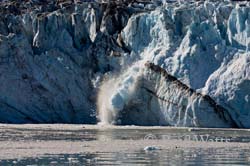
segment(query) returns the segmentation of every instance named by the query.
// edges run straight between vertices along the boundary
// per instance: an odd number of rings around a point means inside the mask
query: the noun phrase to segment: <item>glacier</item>
[[[122,125],[158,125],[204,127],[228,127],[250,128],[250,58],[249,49],[250,33],[249,29],[250,17],[250,6],[249,2],[213,1],[154,1],[136,2],[130,1],[118,2],[111,2],[57,1],[43,1],[14,2],[6,1],[0,5],[0,68],[1,72],[0,77],[1,82],[0,91],[0,123],[96,123]]]

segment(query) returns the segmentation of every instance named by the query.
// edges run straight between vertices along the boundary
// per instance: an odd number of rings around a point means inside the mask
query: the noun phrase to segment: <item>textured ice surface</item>
[[[100,120],[104,123],[145,125],[164,125],[179,126],[202,127],[234,127],[236,126],[227,110],[218,105],[210,98],[196,92],[185,85],[172,76],[167,74],[166,71],[158,66],[148,63],[144,64],[141,60],[140,63],[136,63],[128,70],[123,74],[122,74],[115,79],[110,79],[108,83],[104,83],[101,92],[102,96],[99,96],[99,102]],[[113,85],[112,94],[106,95],[102,94],[106,89],[108,84],[111,88]],[[105,107],[103,107],[103,102],[105,103]]]
[[[161,67],[178,79],[191,88],[211,96],[216,102],[224,107],[239,127],[249,127],[249,93],[249,65],[248,42],[248,14],[249,7],[244,5],[234,4],[227,2],[205,2],[197,4],[186,3],[180,6],[167,4],[151,12],[144,13],[135,15],[130,18],[127,25],[122,31],[122,37],[125,44],[131,51],[131,55],[136,56],[144,62],[149,61]],[[160,92],[162,97],[169,98],[170,101],[176,101],[177,106],[188,105],[186,113],[188,115],[189,105],[192,111],[197,111],[204,116],[199,116],[193,112],[193,118],[203,121],[206,124],[195,124],[193,119],[187,119],[185,115],[176,113],[181,110],[180,107],[175,109],[175,103],[169,104],[164,103],[158,104],[161,100],[159,96],[155,101],[150,101],[152,107],[153,113],[149,113],[151,118],[145,118],[149,125],[151,119],[154,123],[162,124],[160,120],[152,120],[153,115],[157,114],[157,110],[164,115],[158,117],[163,117],[163,124],[186,126],[192,125],[199,126],[203,126],[212,125],[211,121],[218,122],[218,120],[207,118],[214,113],[205,113],[210,109],[202,103],[195,100],[190,100],[190,96],[184,105],[181,99],[184,95],[182,91],[176,90],[175,94],[172,92],[162,90],[173,85],[162,85],[161,81],[151,83],[157,86],[152,92],[156,93]],[[143,116],[139,114],[136,106],[138,117],[129,111],[135,122]],[[147,105],[146,100],[142,100],[143,105]],[[131,109],[131,103],[126,109]],[[145,110],[151,109],[139,106]],[[136,89],[137,93],[139,93],[141,89]],[[123,80],[124,78],[120,76],[119,79]],[[132,71],[130,75],[135,75]],[[131,102],[135,99],[131,97]],[[204,107],[206,111],[201,111]],[[213,123],[214,126],[224,126],[217,125]],[[179,121],[174,118],[178,117]],[[145,68],[142,64],[141,68]]]
[[[99,117],[104,123],[150,125],[164,125],[210,127],[250,127],[249,114],[250,105],[249,56],[249,3],[242,4],[226,1],[204,1],[196,2],[187,1],[161,3],[158,1],[141,3],[85,3],[69,4],[62,2],[57,6],[52,0],[42,5],[34,1],[32,11],[27,1],[17,7],[18,4],[9,4],[9,9],[1,4],[0,29],[0,122],[19,123],[96,123],[97,108],[99,112]],[[151,68],[144,64],[152,64]]]
[[[249,99],[250,91],[250,57],[249,53],[244,53],[240,54],[236,54],[230,61],[223,63],[221,67],[215,72],[211,75],[204,89],[203,90],[208,94],[214,97],[217,101],[225,106],[230,112],[233,116],[235,120],[238,124],[240,126],[250,127],[249,120],[249,115],[250,103]]]

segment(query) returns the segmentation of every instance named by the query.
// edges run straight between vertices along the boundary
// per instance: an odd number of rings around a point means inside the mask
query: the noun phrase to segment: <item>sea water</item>
[[[149,165],[207,165],[205,164],[219,165],[223,164],[230,165],[250,165],[250,130],[222,129],[177,128],[171,127],[147,127],[127,126],[75,125],[64,125],[56,124],[54,125],[0,125],[0,165],[52,165],[56,166],[69,165]]]

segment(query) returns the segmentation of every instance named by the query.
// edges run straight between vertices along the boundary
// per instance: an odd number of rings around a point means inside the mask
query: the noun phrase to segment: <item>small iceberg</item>
[[[144,151],[150,151],[161,150],[161,148],[156,146],[148,146],[144,148]]]

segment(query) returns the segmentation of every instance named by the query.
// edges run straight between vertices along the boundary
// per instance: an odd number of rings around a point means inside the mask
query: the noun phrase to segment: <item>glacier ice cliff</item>
[[[206,127],[229,127],[250,128],[250,56],[249,51],[250,33],[249,29],[250,17],[250,4],[246,2],[214,1],[184,1],[180,3],[172,1],[138,2],[129,1],[108,3],[104,2],[63,1],[16,1],[6,0],[0,6],[0,82],[0,122],[7,123],[96,123],[100,120],[104,124],[135,125],[160,125]]]
[[[134,64],[129,70],[115,79],[109,79],[109,82],[105,82],[101,92],[107,93],[107,85],[113,87],[109,94],[110,98],[101,95],[101,101],[105,103],[99,103],[100,109],[99,107],[102,122],[108,124],[123,124],[130,125],[128,124],[141,125],[162,125],[179,126],[202,127],[235,127],[237,126],[232,119],[230,114],[221,106],[217,104],[213,99],[206,95],[203,95],[190,88],[165,71],[164,69],[152,63],[145,63],[143,68],[141,68],[142,62]]]

